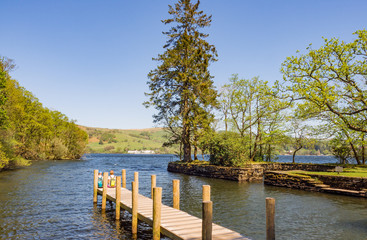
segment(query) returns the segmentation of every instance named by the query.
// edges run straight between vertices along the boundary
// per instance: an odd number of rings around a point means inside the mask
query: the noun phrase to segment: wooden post
[[[122,187],[125,188],[126,188],[126,170],[124,169],[122,169]]]
[[[266,240],[275,240],[275,199],[273,198],[266,198]]]
[[[107,188],[108,172],[104,172],[103,175],[103,186],[102,201],[102,210],[105,210],[106,208],[106,202]]]
[[[162,192],[162,188],[160,187],[154,187],[153,190],[153,240],[159,240],[160,238],[160,234],[161,216],[161,208]]]
[[[94,175],[93,190],[93,202],[96,203],[98,198],[97,197],[98,181],[98,170],[94,170]]]
[[[138,185],[135,181],[133,182],[132,183],[132,234],[137,234],[137,230],[138,220],[137,216],[138,210]]]
[[[176,179],[172,181],[173,183],[173,208],[178,209],[179,211],[180,207],[180,185],[179,187],[180,181]]]
[[[210,201],[211,195],[210,189],[210,185],[203,185],[202,188],[203,202]]]
[[[134,182],[136,182],[137,186],[138,189],[139,187],[139,173],[138,172],[134,172]]]
[[[121,198],[121,178],[122,177],[118,176],[116,178],[116,204],[115,206],[116,210],[115,208],[116,214],[115,212],[116,218],[116,220],[119,220],[120,218],[120,206],[121,202],[120,204]]]
[[[151,175],[151,197],[153,200],[153,188],[156,187],[156,175]]]
[[[212,238],[212,201],[203,201],[202,204],[202,239],[205,240],[211,240]]]

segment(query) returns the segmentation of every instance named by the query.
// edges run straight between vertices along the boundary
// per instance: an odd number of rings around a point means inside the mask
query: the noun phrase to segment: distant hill
[[[161,128],[133,129],[124,130],[122,129],[115,129],[97,128],[81,126],[79,127],[84,130],[88,133],[89,138],[89,142],[87,146],[87,153],[128,153],[128,151],[138,150],[139,151],[147,150],[151,150],[156,153],[163,154],[173,154],[178,152],[178,146],[168,147],[161,147],[166,140],[167,133]]]

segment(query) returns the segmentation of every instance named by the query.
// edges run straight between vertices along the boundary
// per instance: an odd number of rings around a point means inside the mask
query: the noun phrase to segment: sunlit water
[[[114,219],[114,206],[107,203],[107,210],[105,215],[101,213],[100,198],[96,207],[92,201],[92,195],[93,169],[104,171],[114,170],[119,175],[124,167],[127,171],[127,182],[132,183],[134,170],[139,172],[140,194],[150,196],[150,174],[157,174],[157,186],[163,187],[163,204],[171,205],[172,179],[180,179],[181,195],[181,209],[200,218],[201,212],[201,186],[205,184],[211,185],[214,208],[214,222],[239,232],[252,239],[265,239],[265,197],[272,197],[276,199],[276,239],[367,239],[367,199],[319,193],[277,187],[265,186],[261,183],[243,183],[171,173],[166,171],[167,163],[174,158],[168,155],[121,155],[93,154],[85,156],[85,160],[75,161],[40,161],[27,168],[4,172],[0,172],[0,239],[131,239],[131,216],[125,213],[124,218],[116,223]],[[332,157],[298,157],[297,162],[337,162]],[[152,239],[151,230],[146,224],[140,224],[138,239]],[[291,156],[284,156],[279,159],[285,161],[291,161]],[[127,188],[131,189],[130,183]]]

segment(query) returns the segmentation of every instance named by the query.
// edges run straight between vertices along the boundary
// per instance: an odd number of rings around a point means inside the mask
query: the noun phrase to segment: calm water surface
[[[212,191],[212,200],[214,204],[214,222],[239,232],[252,239],[265,239],[265,197],[272,197],[276,198],[276,239],[367,239],[367,200],[353,197],[307,192],[284,188],[265,186],[261,183],[239,183],[225,180],[213,179],[170,173],[166,171],[167,163],[174,158],[168,155],[122,155],[92,154],[85,156],[85,160],[75,161],[40,161],[27,168],[4,172],[0,172],[0,239],[131,239],[130,231],[131,217],[126,212],[123,220],[116,222],[114,218],[114,206],[107,204],[106,214],[102,214],[100,210],[101,198],[96,206],[92,202],[92,195],[93,169],[104,171],[114,170],[120,175],[123,168],[127,169],[127,183],[133,181],[133,172],[138,170],[140,179],[140,193],[150,196],[150,174],[157,174],[157,186],[163,187],[163,203],[171,206],[171,179],[181,179],[181,209],[200,217],[201,213],[201,186],[205,184],[211,185]],[[336,162],[335,158],[327,157],[298,157],[297,162]],[[139,224],[139,239],[152,239],[151,230],[146,224]],[[278,160],[291,161],[291,156],[283,156]]]

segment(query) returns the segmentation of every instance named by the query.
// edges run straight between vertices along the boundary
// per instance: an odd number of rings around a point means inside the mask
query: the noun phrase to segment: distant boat
[[[128,154],[155,154],[155,151],[151,150],[130,150],[129,149]]]

